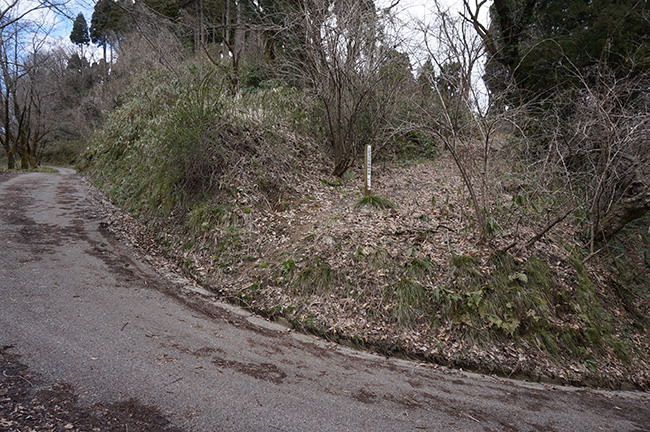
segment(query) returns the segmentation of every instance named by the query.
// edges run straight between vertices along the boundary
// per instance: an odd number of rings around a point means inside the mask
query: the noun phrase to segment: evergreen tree
[[[60,93],[61,103],[64,108],[71,108],[79,106],[82,100],[87,94],[92,87],[97,77],[93,75],[93,71],[90,64],[87,59],[75,53],[69,57],[66,67]]]
[[[424,64],[421,67],[418,74],[417,80],[420,90],[429,94],[432,88],[436,74],[431,58],[428,58]]]
[[[557,168],[581,192],[574,195],[587,215],[588,227],[586,234],[593,256],[596,242],[608,240],[630,222],[646,215],[650,210],[650,172],[648,160],[648,89],[650,85],[650,33],[648,29],[650,13],[650,0],[495,0],[491,8],[491,25],[486,29],[477,19],[478,14],[469,10],[470,17],[491,56],[486,66],[486,83],[493,95],[508,96],[506,106],[526,105],[531,121],[523,130],[532,140],[525,150],[529,157],[546,162],[556,157]],[[514,82],[514,89],[504,84]]]
[[[88,45],[90,42],[90,38],[87,23],[83,14],[79,13],[76,18],[73,25],[72,31],[70,35],[70,40],[81,48],[82,50],[84,45]]]
[[[650,69],[650,35],[647,18],[650,11],[650,0],[495,0],[490,10],[491,22],[489,28],[482,28],[482,35],[491,58],[487,69],[507,75],[506,80],[513,78],[523,100],[546,94],[555,90],[571,88],[581,85],[576,80],[576,75],[587,76],[601,62],[622,76]],[[492,83],[499,83],[499,79],[491,75]],[[480,28],[481,24],[475,21],[475,27]],[[495,62],[502,66],[496,67]]]
[[[143,0],[145,5],[152,10],[173,20],[178,20],[181,15],[181,5],[179,0]],[[182,2],[187,6],[190,2]]]
[[[593,84],[595,78],[592,72],[598,64],[605,64],[620,76],[629,75],[631,66],[647,70],[650,65],[647,55],[650,48],[650,33],[645,15],[650,12],[650,3],[646,0],[595,0],[591,1],[577,0],[568,1],[546,0],[540,2],[537,12],[536,32],[541,33],[541,37],[535,39],[536,45],[526,53],[521,60],[521,72],[519,76],[525,86],[535,93],[545,92],[557,88],[573,88],[580,85],[575,78],[576,72],[589,79],[589,84]],[[566,69],[559,65],[567,65]]]
[[[93,14],[91,18],[90,37],[93,43],[103,48],[104,54],[104,60],[106,63],[106,53],[107,45],[111,45],[111,39],[116,40],[123,31],[125,11],[124,7],[113,0],[98,0],[95,6]]]

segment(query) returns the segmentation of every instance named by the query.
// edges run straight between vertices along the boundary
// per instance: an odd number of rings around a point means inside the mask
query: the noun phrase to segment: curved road
[[[79,396],[79,404],[111,403],[132,398],[158,409],[175,427],[188,431],[631,431],[650,431],[650,398],[644,393],[608,393],[528,384],[481,376],[359,353],[297,334],[216,302],[186,281],[172,281],[138,259],[102,229],[102,210],[89,194],[88,187],[72,170],[61,169],[59,173],[0,174],[0,346],[9,346],[31,370],[41,374],[49,383],[70,382]]]

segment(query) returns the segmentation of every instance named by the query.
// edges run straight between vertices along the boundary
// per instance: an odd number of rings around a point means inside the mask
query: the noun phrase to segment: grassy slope
[[[156,240],[151,248],[169,256],[195,278],[231,300],[267,316],[289,321],[294,327],[390,353],[402,353],[421,358],[490,372],[610,386],[626,382],[649,388],[648,286],[648,235],[641,229],[631,230],[606,253],[584,266],[581,261],[587,255],[574,242],[575,227],[565,223],[530,251],[514,256],[477,248],[472,240],[471,217],[464,213],[462,187],[444,154],[438,161],[378,167],[377,190],[398,207],[393,209],[358,208],[360,171],[340,180],[327,178],[327,158],[304,132],[312,128],[305,99],[286,89],[274,88],[235,97],[224,95],[217,79],[199,65],[188,69],[184,78],[174,79],[160,75],[140,78],[123,98],[122,103],[92,141],[85,155],[85,171],[111,198],[145,223]],[[542,198],[531,192],[522,199],[510,199],[497,216],[505,227],[512,213],[530,214]],[[503,240],[514,234],[504,229]]]

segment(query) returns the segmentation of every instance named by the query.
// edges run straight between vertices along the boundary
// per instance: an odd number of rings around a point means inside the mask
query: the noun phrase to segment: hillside
[[[580,228],[572,214],[554,224],[557,212],[549,210],[549,197],[535,187],[512,157],[512,141],[505,130],[495,146],[492,182],[493,234],[487,244],[479,244],[463,183],[449,153],[438,144],[429,160],[384,154],[373,170],[373,192],[394,205],[392,209],[358,205],[363,184],[360,162],[341,178],[331,177],[331,157],[311,132],[310,101],[282,86],[230,96],[222,92],[207,72],[202,79],[171,81],[162,76],[142,78],[134,84],[85,152],[82,168],[92,181],[134,218],[116,211],[107,227],[150,254],[164,257],[221,297],[301,331],[391,355],[400,355],[488,373],[553,382],[616,388],[650,388],[650,305],[647,220],[629,228],[594,257],[581,245]],[[548,228],[530,247],[507,248],[514,239],[525,243]]]

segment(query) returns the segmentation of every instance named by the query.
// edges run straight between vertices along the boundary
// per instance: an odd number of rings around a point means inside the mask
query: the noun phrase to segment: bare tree
[[[289,51],[284,54],[285,67],[293,79],[315,95],[322,105],[325,128],[328,134],[334,160],[333,174],[340,177],[349,168],[365,145],[381,143],[383,133],[387,131],[386,110],[395,100],[395,94],[401,82],[409,77],[404,74],[396,74],[393,68],[405,60],[396,49],[401,44],[386,31],[387,21],[381,20],[371,0],[344,0],[336,2],[326,1],[303,2],[291,22],[291,28],[284,29],[290,36]]]
[[[50,11],[56,14],[67,16],[67,5],[70,0],[36,0],[32,1],[26,0],[11,0],[4,1],[0,7],[0,30],[26,20],[31,21],[31,17],[36,13],[40,13],[46,11]]]
[[[13,24],[3,27],[0,32],[0,67],[2,90],[0,94],[0,101],[2,105],[2,133],[1,139],[7,158],[7,164],[9,169],[15,168],[15,161],[17,156],[21,156],[23,169],[29,166],[29,158],[26,149],[31,132],[30,125],[34,96],[28,89],[26,84],[29,80],[29,75],[34,66],[26,53],[29,49],[29,45],[25,39],[30,27],[27,23],[14,20]]]
[[[429,85],[428,98],[420,101],[414,127],[428,132],[437,138],[450,154],[458,170],[468,193],[476,224],[476,229],[479,243],[485,243],[491,233],[489,208],[492,147],[493,135],[501,119],[490,114],[489,105],[497,101],[487,99],[480,91],[475,82],[479,61],[483,59],[484,46],[479,36],[475,34],[471,26],[457,14],[452,13],[437,1],[433,7],[434,21],[429,23],[419,23],[419,30],[425,43],[427,58],[434,64],[434,70],[420,77],[420,81]]]
[[[164,16],[152,10],[143,4],[136,3],[129,9],[125,18],[129,31],[119,47],[119,55],[114,68],[115,74],[129,78],[144,71],[162,68],[173,74],[181,62],[188,57],[188,49],[185,49],[178,35],[178,25]]]
[[[0,6],[0,99],[1,127],[0,138],[7,157],[7,165],[9,169],[15,168],[17,155],[21,157],[21,166],[25,168],[36,163],[36,153],[40,142],[46,134],[42,121],[44,89],[42,85],[37,88],[37,83],[44,82],[35,78],[40,64],[46,58],[43,54],[44,41],[51,31],[51,27],[47,25],[47,12],[60,14],[65,12],[66,2],[50,1],[29,1],[13,0]]]

